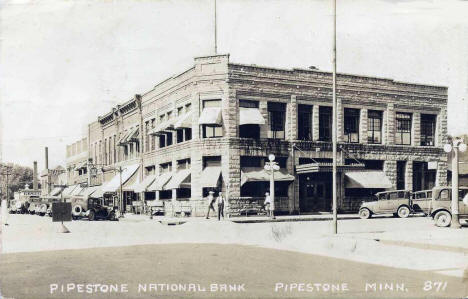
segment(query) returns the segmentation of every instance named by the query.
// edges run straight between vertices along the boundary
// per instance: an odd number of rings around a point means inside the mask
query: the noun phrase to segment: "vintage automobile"
[[[77,219],[87,217],[89,221],[93,221],[98,219],[113,220],[111,221],[117,220],[116,215],[116,207],[112,206],[110,202],[106,202],[101,198],[89,198],[85,201],[84,199],[80,198],[71,198],[72,206],[72,218]]]
[[[160,215],[164,215],[165,211],[164,202],[160,200],[148,200],[146,203],[148,208],[148,212],[153,216]]]
[[[411,208],[411,192],[406,190],[395,190],[393,191],[389,191],[379,192],[375,194],[376,198],[374,201],[364,202],[360,205],[359,214],[360,218],[364,219],[368,219],[374,214],[393,214],[401,218],[405,218],[409,216],[412,211]]]
[[[450,186],[446,186],[442,187],[434,187],[432,191],[432,198],[430,206],[430,214],[433,219],[436,226],[442,227],[446,227],[450,226],[452,218],[451,205],[451,199],[452,191]],[[459,219],[468,219],[468,205],[463,201],[464,197],[468,195],[468,187],[459,187]]]
[[[50,198],[41,198],[41,201],[35,205],[36,207],[35,214],[42,216],[48,215],[49,216],[53,215],[52,214],[51,207],[52,209],[52,204],[53,202],[57,202],[61,200],[60,198],[48,197]]]
[[[25,205],[26,202],[20,200],[14,199],[10,201],[10,206],[9,213],[12,214],[23,214],[27,212],[27,205]]]
[[[417,191],[412,193],[411,207],[413,212],[416,213],[424,213],[424,214],[429,216],[432,197],[432,190],[423,190],[421,191]]]
[[[40,198],[29,198],[31,199],[27,202],[29,203],[28,209],[28,213],[31,214],[35,214],[38,209],[41,203],[41,202]],[[36,207],[37,205],[38,207]]]

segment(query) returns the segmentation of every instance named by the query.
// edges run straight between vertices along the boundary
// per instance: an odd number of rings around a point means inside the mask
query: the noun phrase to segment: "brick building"
[[[202,216],[206,209],[206,194],[211,190],[224,192],[228,198],[227,210],[232,216],[258,210],[268,187],[269,177],[263,167],[269,154],[274,154],[281,168],[276,174],[276,207],[278,212],[291,213],[331,211],[331,170],[332,74],[316,69],[280,69],[230,63],[228,54],[195,58],[193,67],[156,85],[153,89],[118,106],[89,125],[89,139],[88,155],[95,167],[92,176],[93,185],[102,186],[94,195],[115,198],[122,180],[126,208],[146,202],[164,202],[168,214],[183,212]],[[376,192],[387,189],[420,190],[447,183],[447,157],[442,148],[447,136],[447,87],[442,87],[398,82],[394,80],[353,75],[339,74],[337,92],[338,104],[338,207],[341,212],[355,211],[361,202]]]

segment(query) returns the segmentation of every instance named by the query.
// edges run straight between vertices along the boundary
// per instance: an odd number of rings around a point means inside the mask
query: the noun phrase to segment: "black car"
[[[112,221],[117,220],[116,216],[115,207],[106,205],[105,206],[104,201],[102,198],[96,199],[98,198],[89,198],[88,200],[88,204],[86,213],[89,221],[92,221],[100,219],[110,220]]]

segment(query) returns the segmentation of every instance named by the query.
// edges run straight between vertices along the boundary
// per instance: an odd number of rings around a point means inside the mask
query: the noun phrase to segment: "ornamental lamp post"
[[[271,212],[272,219],[275,219],[274,212],[275,193],[274,190],[275,190],[274,185],[274,173],[275,171],[279,171],[280,168],[277,162],[273,161],[275,160],[275,155],[271,154],[268,156],[269,162],[265,163],[264,169],[268,172],[270,172],[270,194],[271,202],[270,207],[272,207]]]
[[[444,150],[447,154],[453,152],[452,163],[452,187],[451,208],[452,216],[451,223],[451,227],[456,229],[461,228],[459,221],[459,152],[465,152],[468,146],[462,142],[464,141],[460,138],[455,138],[452,142],[444,145]]]

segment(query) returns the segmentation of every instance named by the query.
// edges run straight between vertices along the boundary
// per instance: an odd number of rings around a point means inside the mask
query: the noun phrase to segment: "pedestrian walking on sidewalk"
[[[221,216],[222,216],[224,220],[224,206],[225,200],[222,194],[222,192],[219,192],[219,194],[217,198],[218,212],[218,220],[220,221]]]
[[[214,208],[214,204],[216,200],[213,195],[214,193],[213,191],[209,191],[208,200],[208,208],[206,216],[206,219],[210,219],[209,218],[210,209],[213,210],[213,214],[214,213],[216,212]]]

